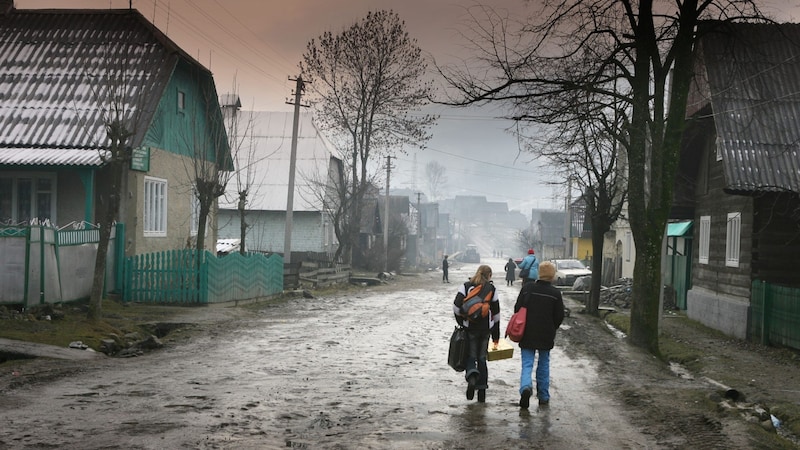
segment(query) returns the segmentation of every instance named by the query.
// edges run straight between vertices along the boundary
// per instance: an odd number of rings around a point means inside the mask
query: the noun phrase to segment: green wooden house
[[[126,229],[117,254],[126,256],[188,247],[196,240],[198,207],[194,192],[197,175],[232,170],[232,161],[212,73],[187,54],[134,9],[112,10],[15,10],[12,0],[0,0],[0,224],[6,229],[45,225],[57,229],[91,229],[100,219],[104,205],[99,194],[111,186],[107,166],[109,151],[108,124],[119,119],[131,134],[124,147],[132,155],[122,180],[121,203],[117,219]],[[7,291],[21,271],[19,241],[3,239],[0,232],[0,273],[0,292]],[[213,206],[205,242],[210,250],[217,238]],[[87,263],[85,270],[73,271],[76,278],[91,278],[93,259],[85,255],[75,259]],[[41,257],[41,267],[48,267],[47,257]]]

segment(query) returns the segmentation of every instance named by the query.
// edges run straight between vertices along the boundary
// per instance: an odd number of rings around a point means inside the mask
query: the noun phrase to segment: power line
[[[213,48],[217,49],[220,53],[230,57],[249,67],[259,74],[285,85],[284,81],[254,63],[258,59],[244,57],[238,52],[209,37],[214,34],[200,28],[182,14],[178,13],[173,7],[168,9],[162,4],[156,3],[154,6],[164,14],[177,21],[188,34],[195,36],[207,43]],[[255,48],[251,45],[247,44],[242,38],[232,33],[228,28],[223,26],[220,22],[212,17],[205,11],[197,6],[192,4],[190,8],[197,11],[214,25],[219,28],[225,33],[244,46],[252,51],[257,55],[266,59],[271,59]]]
[[[531,174],[537,172],[527,169],[504,165],[469,157],[455,153],[450,152],[430,147],[425,147],[426,152],[427,150],[466,160],[476,162],[482,164],[496,167],[505,169],[518,171]]]
[[[226,8],[226,7],[217,0],[213,0],[216,4],[253,36],[266,46],[280,58],[285,62],[289,64],[286,68],[289,68],[288,72],[292,72],[295,68],[292,62],[283,55],[268,42],[263,39]],[[270,59],[268,56],[266,59]]]

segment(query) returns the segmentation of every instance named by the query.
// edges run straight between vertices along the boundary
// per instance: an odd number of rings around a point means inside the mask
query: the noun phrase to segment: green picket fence
[[[800,349],[800,289],[776,285],[757,280],[752,283],[751,317],[750,332],[751,338],[755,340],[759,339],[762,344]]]
[[[207,251],[199,253],[192,249],[184,249],[133,256],[125,259],[123,291],[123,301],[130,302],[165,303],[213,303],[266,297],[283,291],[283,259],[280,255],[242,254],[237,253],[221,257]]]

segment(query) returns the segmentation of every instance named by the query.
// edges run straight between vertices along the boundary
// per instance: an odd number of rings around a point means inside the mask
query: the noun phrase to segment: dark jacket
[[[549,282],[539,280],[526,283],[521,290],[514,308],[515,313],[524,305],[527,309],[525,330],[519,345],[522,348],[541,350],[553,349],[556,332],[564,318],[564,306],[561,291],[556,288]]]
[[[505,279],[508,281],[514,281],[515,279],[515,272],[517,267],[513,260],[509,260],[504,267],[505,272],[506,270],[506,275]]]
[[[498,341],[500,337],[499,316],[500,311],[499,298],[493,283],[490,282],[489,287],[492,292],[489,311],[487,319],[476,322],[470,322],[465,318],[461,316],[461,308],[468,293],[477,286],[468,281],[461,285],[453,303],[453,308],[455,319],[459,324],[466,327],[468,332],[473,334],[486,335],[491,334],[492,341]]]

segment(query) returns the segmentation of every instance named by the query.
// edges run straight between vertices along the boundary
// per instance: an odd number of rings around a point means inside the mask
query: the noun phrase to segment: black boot
[[[531,389],[527,388],[523,390],[519,403],[520,408],[524,409],[528,409],[529,407],[529,403],[532,393]]]
[[[479,403],[483,403],[485,402],[486,394],[486,390],[484,389],[479,389],[478,391],[477,400]]]
[[[475,386],[477,379],[477,374],[474,373],[468,377],[468,385],[466,393],[466,396],[467,400],[473,400],[475,391]]]

